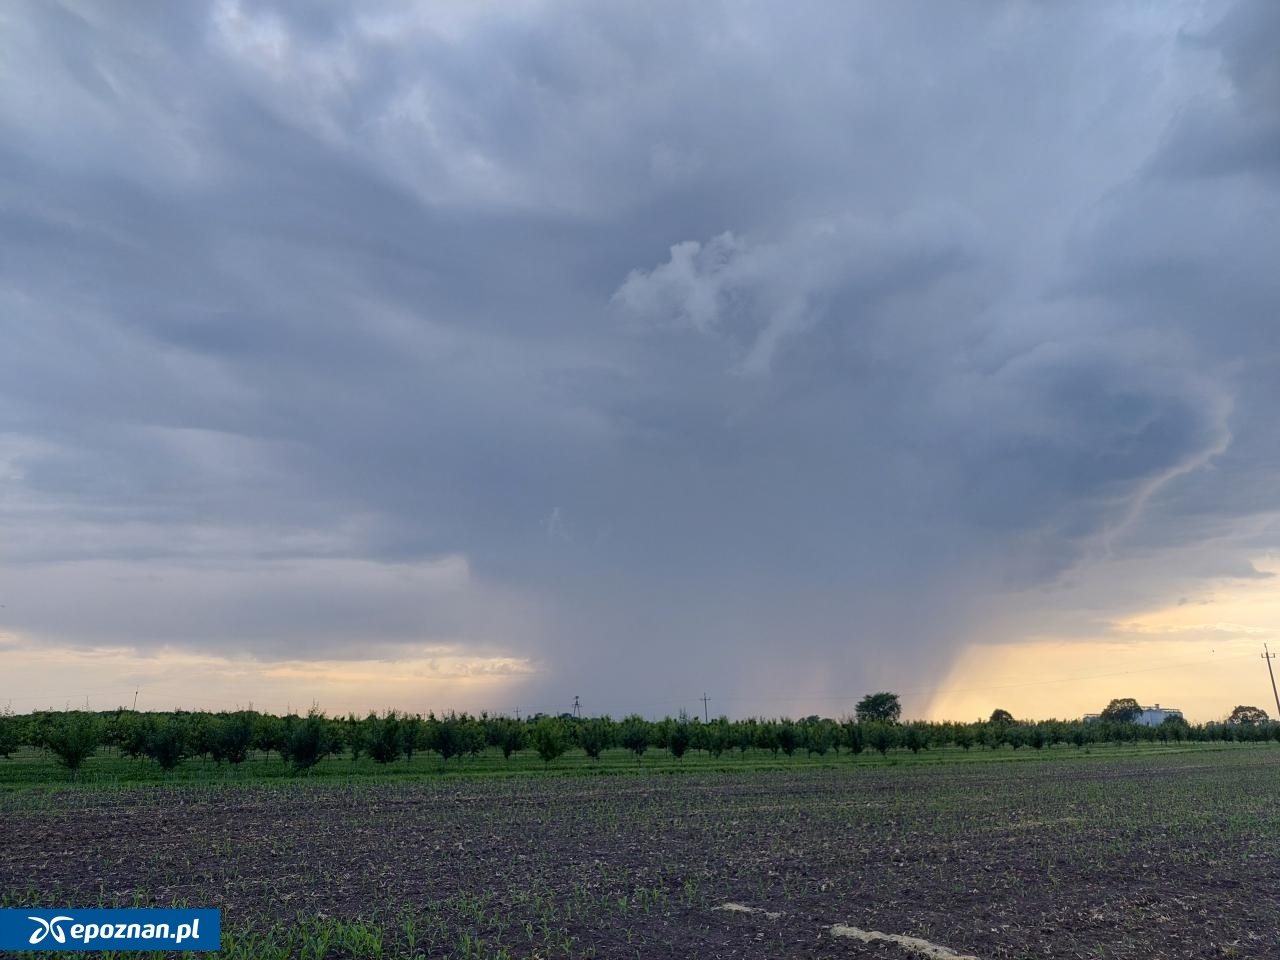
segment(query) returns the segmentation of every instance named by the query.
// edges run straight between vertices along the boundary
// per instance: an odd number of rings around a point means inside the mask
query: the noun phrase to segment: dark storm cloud
[[[1280,175],[1280,68],[1274,54],[1274,39],[1280,32],[1280,9],[1265,0],[1250,0],[1236,4],[1219,22],[1207,29],[1187,33],[1186,42],[1221,54],[1221,89],[1207,90],[1190,102],[1171,128],[1167,143],[1154,160],[1154,168],[1174,176],[1211,177],[1235,173],[1275,177]]]
[[[6,479],[3,580],[13,630],[65,643],[172,643],[269,655],[330,654],[353,635],[383,651],[435,639],[532,658],[543,671],[531,696],[553,700],[590,677],[602,704],[646,703],[676,670],[750,697],[784,686],[814,697],[902,678],[902,650],[949,652],[984,627],[990,597],[1044,586],[1101,557],[1186,549],[1273,510],[1280,459],[1264,411],[1275,398],[1276,87],[1274,6],[1242,3],[1222,15],[1190,3],[1161,10],[834,4],[782,19],[765,7],[433,6],[221,4],[130,8],[109,18],[90,5],[29,4],[6,13],[0,83],[0,466]],[[1213,560],[1223,575],[1251,575],[1244,553]]]

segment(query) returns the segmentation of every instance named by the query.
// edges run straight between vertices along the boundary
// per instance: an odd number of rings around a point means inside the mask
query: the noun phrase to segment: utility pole
[[[1277,709],[1277,718],[1280,719],[1280,692],[1277,692],[1276,682],[1271,662],[1276,656],[1276,654],[1270,653],[1267,644],[1264,642],[1264,653],[1261,657],[1266,661]]]
[[[133,701],[133,711],[136,712],[137,708],[137,699],[139,690],[135,689],[135,695]]]
[[[704,690],[704,693],[701,699],[704,704],[704,722],[709,723],[709,715],[708,704],[710,699]]]
[[[575,718],[580,718],[580,700],[578,695],[575,695],[574,699],[573,710],[573,714]]]

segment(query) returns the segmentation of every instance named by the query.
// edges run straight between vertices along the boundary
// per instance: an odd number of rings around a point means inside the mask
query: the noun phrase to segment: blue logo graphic
[[[56,951],[151,950],[214,951],[220,948],[221,911],[216,909],[83,909],[44,910],[31,909],[0,909],[0,950],[11,951],[35,950]]]

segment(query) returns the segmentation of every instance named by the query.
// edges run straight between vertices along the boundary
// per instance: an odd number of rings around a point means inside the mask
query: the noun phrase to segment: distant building
[[[1181,710],[1173,708],[1162,708],[1158,703],[1151,707],[1143,707],[1140,715],[1135,719],[1135,723],[1146,726],[1158,726],[1167,719],[1173,717],[1184,719]]]
[[[1182,711],[1175,708],[1162,708],[1158,703],[1150,707],[1142,707],[1140,713],[1133,722],[1140,725],[1153,727],[1158,726],[1167,719],[1173,717],[1184,719]],[[1101,714],[1094,714],[1086,714],[1082,719],[1086,722],[1101,720]]]

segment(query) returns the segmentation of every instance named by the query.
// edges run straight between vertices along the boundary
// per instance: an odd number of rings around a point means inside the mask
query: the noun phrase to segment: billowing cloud
[[[726,712],[841,712],[868,686],[921,690],[920,663],[941,678],[969,644],[1118,642],[1114,625],[1241,580],[1267,588],[1280,467],[1276,244],[1279,21],[1267,1],[1132,8],[823,4],[795,16],[739,5],[286,4],[226,1],[160,9],[101,10],[78,2],[16,4],[0,18],[0,631],[16,639],[6,657],[195,657],[217,664],[319,664],[328,685],[343,662],[367,687],[378,663],[409,663],[432,649],[466,662],[521,665],[485,691],[483,706],[557,709],[579,693],[591,709],[678,710],[706,688]],[[441,706],[445,670],[419,702],[400,684],[405,707]]]

